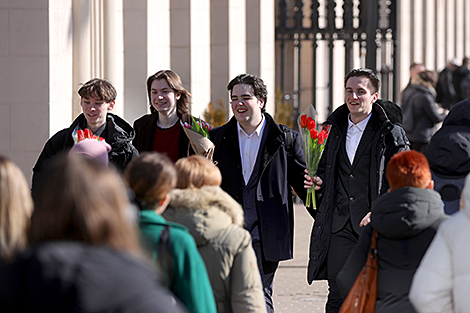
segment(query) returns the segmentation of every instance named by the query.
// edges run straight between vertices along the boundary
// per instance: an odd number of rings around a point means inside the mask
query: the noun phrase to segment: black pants
[[[263,251],[262,250],[261,243],[259,240],[253,241],[253,247],[257,258],[257,262],[260,273],[266,304],[268,313],[274,313],[274,307],[272,298],[273,290],[273,282],[275,273],[278,267],[279,262],[273,262],[265,260]]]
[[[336,276],[342,268],[358,241],[359,236],[353,229],[350,219],[343,228],[336,233],[332,233],[330,241],[327,259],[327,277],[329,289],[328,299],[326,305],[326,313],[334,313],[338,312],[344,299],[339,292],[336,281]]]

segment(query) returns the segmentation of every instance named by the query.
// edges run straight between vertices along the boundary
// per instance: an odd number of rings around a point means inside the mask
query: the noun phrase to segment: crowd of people
[[[468,274],[463,254],[470,209],[470,164],[470,99],[455,98],[442,92],[442,81],[460,77],[459,91],[465,88],[465,69],[449,61],[449,67],[438,75],[416,62],[410,68],[410,81],[403,93],[400,105],[379,97],[380,80],[371,69],[355,68],[344,77],[345,103],[328,116],[329,134],[316,174],[311,177],[306,169],[302,138],[298,132],[276,122],[266,110],[267,87],[259,76],[248,74],[237,75],[227,85],[233,117],[225,124],[209,131],[209,138],[216,147],[212,157],[198,155],[183,126],[193,120],[190,114],[191,95],[184,87],[178,74],[171,70],[162,70],[150,76],[146,82],[150,112],[130,124],[110,111],[116,106],[116,91],[109,81],[97,78],[84,83],[78,91],[82,112],[69,127],[58,132],[47,141],[34,167],[31,190],[20,169],[7,158],[0,156],[0,306],[4,312],[42,311],[63,312],[274,312],[273,281],[280,262],[293,258],[294,194],[304,203],[310,188],[315,188],[316,206],[305,207],[314,222],[311,234],[307,281],[327,280],[329,289],[326,313],[338,312],[366,259],[373,229],[378,232],[377,247],[379,265],[376,312],[462,312],[468,301],[463,291],[468,283],[463,276]]]

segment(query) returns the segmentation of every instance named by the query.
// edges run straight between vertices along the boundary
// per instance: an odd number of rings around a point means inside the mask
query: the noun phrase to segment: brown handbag
[[[374,229],[372,234],[370,250],[367,257],[366,263],[356,279],[340,309],[339,313],[373,313],[375,309],[377,294],[377,279],[378,275],[377,248],[377,242],[378,232]]]

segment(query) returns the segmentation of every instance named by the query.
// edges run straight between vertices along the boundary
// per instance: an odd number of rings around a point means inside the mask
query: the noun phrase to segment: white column
[[[170,0],[170,29],[171,69],[177,73],[181,77],[184,86],[188,91],[192,92],[190,84],[191,74],[191,37],[192,33],[191,26],[191,0]]]
[[[229,0],[228,17],[228,24],[229,28],[228,39],[229,48],[228,52],[229,58],[229,80],[242,73],[246,73],[246,29],[247,25],[246,20],[246,5],[245,0]]]
[[[190,62],[191,66],[190,79],[190,88],[193,98],[193,102],[191,108],[191,113],[197,117],[202,117],[204,111],[207,107],[211,99],[211,66],[210,35],[210,0],[191,0],[190,21],[191,38],[190,39]]]
[[[112,112],[122,116],[124,111],[123,86],[122,76],[123,70],[123,65],[119,61],[119,56],[123,53],[122,40],[123,33],[120,21],[122,21],[122,9],[122,0],[103,0],[103,41],[103,74],[102,78],[109,80],[116,89],[117,93],[116,105]]]
[[[245,0],[211,0],[211,67],[212,75],[211,79],[212,93],[211,98],[214,103],[221,99],[227,106],[228,118],[232,115],[231,111],[228,104],[228,95],[226,90],[226,86],[229,81],[239,74],[246,73],[246,15]]]
[[[148,6],[146,19],[147,23],[146,37],[148,50],[147,57],[147,72],[143,82],[145,86],[145,79],[152,74],[153,74],[162,69],[170,69],[171,60],[170,37],[170,0],[147,0],[147,6]]]
[[[90,4],[90,0],[72,0],[73,24],[73,68],[72,91],[72,118],[73,118],[80,114],[81,110],[79,103],[80,98],[77,92],[80,86],[80,84],[85,82],[91,78],[91,69],[90,65],[91,61],[90,10],[89,8]]]

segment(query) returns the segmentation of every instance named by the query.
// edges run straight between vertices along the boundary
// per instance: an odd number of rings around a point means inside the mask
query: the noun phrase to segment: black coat
[[[345,299],[356,278],[366,261],[371,241],[372,229],[376,229],[379,234],[377,242],[378,264],[378,280],[376,313],[411,313],[415,312],[408,299],[408,295],[413,276],[423,256],[436,233],[438,225],[446,218],[439,194],[433,190],[405,187],[379,197],[372,205],[371,223],[363,231],[356,246],[337,277],[338,288]]]
[[[116,115],[111,113],[107,113],[106,127],[102,136],[107,143],[111,145],[111,151],[108,153],[110,165],[121,173],[127,165],[134,157],[138,156],[138,152],[132,144],[133,139],[135,134],[133,128],[123,119]],[[48,162],[55,156],[71,149],[74,144],[73,133],[78,127],[82,128],[86,127],[86,119],[82,112],[74,121],[70,127],[62,130],[58,132],[47,141],[33,169],[32,191],[34,195],[44,179],[44,173],[48,166]]]
[[[343,142],[341,128],[348,123],[349,110],[345,104],[336,109],[328,118],[325,124],[331,124],[330,133],[316,174],[323,180],[322,188],[316,193],[318,210],[311,235],[310,248],[310,256],[308,268],[308,282],[326,279],[326,258],[328,251],[337,193],[335,189],[338,174],[337,169],[338,156],[341,142]],[[389,187],[385,174],[386,166],[389,160],[395,153],[405,150],[409,150],[409,144],[404,131],[399,125],[401,121],[401,109],[395,104],[380,99],[373,105],[371,121],[375,123],[374,136],[372,144],[369,184],[369,203],[376,199],[378,195],[385,193]]]
[[[293,241],[294,229],[293,206],[291,185],[302,200],[306,199],[306,190],[304,186],[304,170],[306,166],[302,146],[302,140],[299,132],[293,131],[293,155],[291,159],[287,157],[286,149],[283,132],[278,125],[269,114],[265,113],[266,123],[264,131],[267,135],[264,150],[258,152],[262,155],[260,174],[257,178],[256,204],[260,226],[259,228],[266,260],[274,262],[293,258]],[[226,124],[210,131],[210,137],[215,145],[214,160],[222,173],[222,188],[243,206],[243,178],[236,119],[234,117]]]
[[[107,312],[187,312],[179,303],[175,302],[175,298],[163,285],[157,272],[148,264],[125,253],[102,246],[91,246],[76,242],[48,242],[36,246],[20,254],[18,258],[13,263],[0,265],[0,306],[3,312]]]
[[[441,128],[433,136],[427,149],[426,154],[431,169],[438,174],[447,176],[462,177],[470,173],[470,99],[466,99],[458,103],[452,108],[442,124]]]

